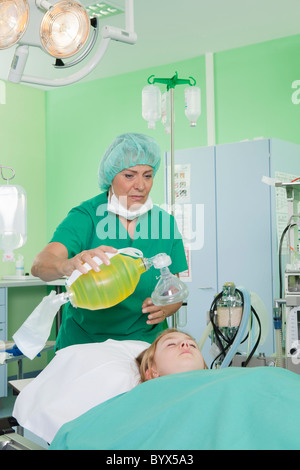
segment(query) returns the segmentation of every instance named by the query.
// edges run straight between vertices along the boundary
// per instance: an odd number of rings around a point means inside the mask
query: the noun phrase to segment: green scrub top
[[[166,253],[171,257],[172,263],[169,267],[173,275],[187,270],[187,263],[182,240],[175,219],[165,211],[156,206],[138,219],[133,239],[131,239],[127,231],[116,215],[107,211],[107,193],[103,193],[72,209],[64,220],[57,228],[50,242],[60,242],[67,248],[69,259],[82,251],[92,249],[102,245],[112,246],[117,249],[128,247],[137,248],[143,252],[144,257],[148,258],[160,253]],[[62,321],[56,344],[57,350],[70,345],[97,342],[102,342],[108,339],[123,340],[139,340],[151,343],[163,329],[167,327],[167,321],[152,326],[146,323],[148,315],[142,313],[142,305],[145,299],[151,295],[157,283],[160,272],[152,267],[142,275],[134,293],[117,305],[106,309],[94,310],[75,308],[69,303],[64,306]]]

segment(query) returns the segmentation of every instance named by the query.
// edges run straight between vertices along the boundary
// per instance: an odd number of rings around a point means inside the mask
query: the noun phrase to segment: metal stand
[[[178,79],[178,75],[176,71],[174,76],[170,78],[153,78],[156,76],[152,75],[147,79],[149,84],[159,83],[167,85],[167,89],[170,93],[170,148],[170,156],[171,178],[170,176],[171,184],[171,204],[170,211],[171,215],[175,217],[175,190],[174,173],[175,175],[174,166],[175,168],[174,159],[175,148],[174,145],[174,124],[175,120],[174,118],[175,114],[174,97],[174,90],[177,85],[183,84],[187,84],[193,87],[196,83],[195,79],[191,77],[188,79]],[[176,312],[172,316],[172,328],[177,328],[177,323]]]

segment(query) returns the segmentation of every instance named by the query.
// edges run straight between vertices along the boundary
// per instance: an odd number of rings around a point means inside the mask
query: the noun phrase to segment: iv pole
[[[182,84],[187,84],[191,86],[195,86],[196,81],[193,77],[189,77],[189,79],[179,79],[176,71],[174,76],[170,78],[156,78],[152,74],[148,79],[148,83],[151,85],[156,83],[165,84],[167,85],[167,89],[170,93],[170,163],[171,197],[171,205],[170,212],[175,218],[175,197],[174,174],[175,174],[174,169],[174,130],[174,91],[176,86]],[[177,329],[177,324],[176,313],[172,317],[172,327]]]
[[[176,86],[182,84],[187,84],[191,86],[195,86],[196,81],[193,77],[189,77],[189,79],[179,79],[176,71],[174,76],[170,78],[156,78],[152,74],[148,79],[148,83],[151,85],[156,83],[165,84],[167,85],[167,89],[170,93],[170,152],[171,182],[171,215],[175,216],[175,198],[174,175],[174,119],[174,91]]]

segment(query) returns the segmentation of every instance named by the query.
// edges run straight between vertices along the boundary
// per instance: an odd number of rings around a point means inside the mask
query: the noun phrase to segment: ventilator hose
[[[231,347],[229,351],[226,355],[220,367],[220,368],[224,368],[229,366],[241,342],[247,328],[249,318],[251,310],[251,306],[250,295],[248,291],[240,287],[238,291],[242,296],[243,300],[243,313],[240,325]]]

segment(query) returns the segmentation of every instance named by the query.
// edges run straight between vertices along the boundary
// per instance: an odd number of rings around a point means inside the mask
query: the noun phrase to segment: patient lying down
[[[142,382],[162,376],[178,373],[196,370],[207,369],[207,366],[195,340],[189,335],[174,329],[167,329],[144,351],[137,357],[136,361],[138,365]]]

